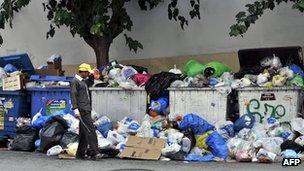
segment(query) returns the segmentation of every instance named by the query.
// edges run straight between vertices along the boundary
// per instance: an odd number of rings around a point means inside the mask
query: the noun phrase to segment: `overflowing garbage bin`
[[[45,76],[33,75],[30,79],[31,81],[42,82],[49,84],[47,85],[34,85],[33,87],[27,88],[28,91],[31,95],[31,115],[33,116],[39,112],[43,115],[47,115],[66,114],[73,114],[71,103],[70,94],[70,90],[69,83],[72,79],[72,77],[56,76]],[[62,82],[67,84],[65,86],[59,85],[61,84],[53,85],[52,86],[52,82]]]
[[[267,89],[259,87],[252,87],[248,88],[238,89],[238,93],[240,114],[244,114],[248,113],[252,114],[256,117],[256,121],[261,123],[266,122],[268,117],[273,117],[280,122],[290,121],[292,119],[297,117],[301,113],[303,102],[303,92],[300,87],[276,87],[271,89]]]
[[[238,94],[239,114],[251,114],[255,116],[256,122],[265,123],[270,116],[276,119],[280,122],[287,122],[294,118],[298,117],[302,111],[303,103],[303,69],[303,55],[301,47],[277,47],[273,48],[243,49],[238,52],[240,64],[240,72],[235,75],[242,77],[247,74],[250,80],[250,74],[257,75],[256,80],[257,86],[252,87],[240,88],[237,89]]]
[[[112,120],[122,120],[125,116],[129,116],[138,121],[142,121],[143,118],[146,113],[147,107],[147,94],[144,88],[133,88],[130,90],[126,90],[122,88],[102,88],[94,87],[90,89],[92,100],[92,108],[99,114],[107,116]]]
[[[16,132],[16,128],[17,118],[22,117],[28,117],[30,113],[30,100],[27,95],[27,91],[25,90],[8,91],[4,91],[1,86],[0,95],[0,140],[9,139],[14,137]],[[34,68],[27,54],[13,54],[15,55],[4,56],[0,57],[0,67],[5,69],[5,66],[12,66],[19,71],[27,75],[31,75],[34,74]],[[19,83],[13,83],[12,86],[20,87]],[[10,87],[8,88],[14,88]]]

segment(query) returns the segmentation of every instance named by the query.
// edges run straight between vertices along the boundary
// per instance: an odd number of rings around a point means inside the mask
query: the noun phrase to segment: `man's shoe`
[[[76,156],[76,159],[82,160],[86,160],[87,158],[84,156]]]

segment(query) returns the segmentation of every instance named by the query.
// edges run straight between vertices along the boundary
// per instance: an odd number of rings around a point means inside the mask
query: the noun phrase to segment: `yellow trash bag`
[[[196,140],[195,148],[196,147],[197,147],[201,149],[208,150],[208,144],[207,146],[206,141],[209,136],[213,131],[209,131],[205,133],[204,134],[195,136]]]
[[[66,151],[68,155],[75,157],[77,152],[78,144],[79,143],[72,143],[67,146],[67,150]]]

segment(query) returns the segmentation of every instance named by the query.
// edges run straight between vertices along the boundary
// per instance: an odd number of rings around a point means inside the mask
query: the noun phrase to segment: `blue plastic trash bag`
[[[210,78],[209,81],[210,86],[214,86],[218,84],[220,81],[218,79],[214,78]]]
[[[108,132],[111,130],[113,130],[113,126],[112,122],[107,122],[103,123],[97,126],[97,130],[101,133],[104,138],[107,138]]]
[[[131,133],[137,133],[138,132],[140,128],[140,124],[136,121],[132,121],[128,127],[128,132]]]
[[[299,76],[304,77],[304,72],[301,67],[297,66],[299,65],[292,64],[290,67],[290,69],[295,73],[293,74],[301,75]]]
[[[234,137],[235,136],[234,127],[233,123],[230,121],[220,127],[220,131],[227,135],[229,136],[227,137]]]
[[[214,126],[210,124],[205,120],[199,116],[191,113],[192,114],[187,114],[185,115],[180,123],[178,123],[178,127],[183,131],[187,131],[190,127],[195,135],[201,135],[210,130],[214,129]]]
[[[293,150],[288,149],[284,151],[281,153],[281,156],[284,158],[298,158],[298,154]]]
[[[165,113],[169,105],[169,97],[167,96],[163,97],[160,97],[160,98],[156,100],[152,100],[151,103],[150,109],[154,111],[159,112]]]
[[[43,127],[47,121],[50,117],[48,116],[39,116],[37,119],[32,122],[32,126],[37,129],[39,129],[43,128]]]
[[[225,141],[221,135],[216,131],[214,131],[214,132],[210,134],[206,141],[206,143],[211,150],[212,154],[216,157],[222,158],[223,159],[227,159],[229,152],[228,147]]]
[[[39,148],[41,143],[41,139],[39,139],[35,141],[35,147],[38,148]]]
[[[194,154],[190,154],[184,159],[187,161],[193,161],[202,162],[206,162],[213,161],[214,160],[214,156],[212,154],[208,154],[203,156]]]
[[[242,115],[239,119],[235,121],[234,126],[234,130],[236,133],[243,129],[244,128],[246,128],[251,129],[253,126],[255,122],[255,117],[253,115],[247,114],[243,114],[245,115]]]
[[[4,68],[3,68],[6,73],[12,73],[16,71],[18,71],[18,69],[16,67],[11,64],[7,64],[7,66],[6,64]]]
[[[292,135],[291,132],[285,131],[281,134],[281,138],[282,137],[284,141],[290,139],[288,138]]]

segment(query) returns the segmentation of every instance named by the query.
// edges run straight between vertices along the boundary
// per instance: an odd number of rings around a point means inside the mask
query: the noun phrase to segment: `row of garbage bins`
[[[168,88],[169,94],[169,114],[175,114],[198,113],[212,124],[222,123],[228,120],[233,120],[236,114],[244,114],[249,113],[254,114],[259,122],[264,122],[268,117],[272,116],[282,122],[295,118],[302,110],[303,98],[303,93],[301,87],[295,87],[289,86],[287,87],[273,87],[271,90],[263,87],[256,87],[240,88],[235,91],[226,94],[212,88]],[[10,138],[14,136],[16,123],[16,119],[23,116],[32,117],[39,112],[43,115],[49,115],[59,113],[68,113],[72,114],[70,98],[70,91],[68,86],[63,87],[61,86],[34,86],[26,90],[18,91],[0,91],[1,102],[0,105],[0,121],[2,116],[4,123],[1,128],[0,123],[0,139]],[[141,121],[148,110],[149,96],[144,88],[137,87],[127,90],[120,88],[107,87],[105,88],[94,87],[90,89],[93,109],[99,114],[107,116],[112,120],[120,120],[127,116],[131,117],[136,120]],[[28,64],[29,62],[28,55],[17,55],[1,58],[0,63],[1,66],[11,63],[19,69],[25,71],[30,74],[34,73],[32,64]],[[29,80],[39,82],[69,82],[72,78],[68,77],[44,76],[32,75]]]

